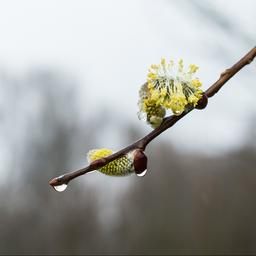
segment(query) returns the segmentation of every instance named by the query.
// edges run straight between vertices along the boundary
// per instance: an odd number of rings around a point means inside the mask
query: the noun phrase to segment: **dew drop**
[[[142,173],[136,174],[137,176],[142,177],[146,175],[147,171],[147,169],[145,169]]]
[[[61,184],[63,185],[53,186],[56,191],[61,192],[65,191],[67,187],[67,184]]]

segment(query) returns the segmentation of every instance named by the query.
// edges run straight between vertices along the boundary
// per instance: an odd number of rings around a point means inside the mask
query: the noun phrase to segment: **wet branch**
[[[132,150],[136,149],[140,149],[144,151],[147,145],[155,138],[166,130],[173,126],[175,123],[181,119],[191,111],[194,109],[190,109],[179,116],[172,115],[164,119],[161,125],[144,137],[132,144],[109,156],[96,160],[86,167],[73,172],[68,173],[52,179],[49,183],[52,186],[56,186],[64,184],[68,184],[69,182],[75,178],[100,168],[112,161],[124,155]],[[206,99],[211,97],[217,93],[223,85],[239,71],[244,67],[252,62],[256,55],[256,47],[255,47],[250,51],[242,58],[235,64],[231,67],[227,69],[221,74],[219,79],[205,91]]]

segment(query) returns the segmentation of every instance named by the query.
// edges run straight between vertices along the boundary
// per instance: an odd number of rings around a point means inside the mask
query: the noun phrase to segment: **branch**
[[[109,156],[96,160],[86,167],[73,172],[68,173],[52,179],[49,183],[52,186],[58,186],[64,184],[68,184],[72,180],[78,177],[87,173],[98,169],[104,166],[110,162],[126,154],[132,150],[137,149],[144,151],[147,145],[154,139],[159,135],[174,125],[178,121],[181,119],[191,111],[193,110],[193,108],[177,116],[173,115],[168,117],[164,119],[161,125],[144,137],[132,144]],[[242,58],[235,64],[231,67],[227,69],[221,74],[219,79],[205,91],[204,96],[205,94],[206,99],[211,97],[217,93],[225,83],[244,67],[252,62],[256,55],[256,47],[255,47],[250,51]]]

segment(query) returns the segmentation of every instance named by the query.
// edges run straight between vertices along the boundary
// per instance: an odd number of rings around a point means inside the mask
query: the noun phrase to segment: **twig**
[[[172,115],[164,119],[161,125],[144,137],[140,139],[134,143],[107,157],[102,158],[95,161],[86,167],[79,170],[62,175],[51,180],[49,183],[52,186],[58,186],[63,184],[67,184],[75,178],[100,168],[112,161],[124,155],[132,150],[136,149],[140,149],[144,151],[147,145],[155,138],[166,130],[173,126],[174,124],[194,109],[190,109],[179,116]],[[211,86],[205,91],[205,95],[209,98],[219,91],[222,86],[239,71],[245,66],[251,63],[256,56],[256,46],[251,50],[246,55],[230,68],[225,70],[220,76],[220,78]]]

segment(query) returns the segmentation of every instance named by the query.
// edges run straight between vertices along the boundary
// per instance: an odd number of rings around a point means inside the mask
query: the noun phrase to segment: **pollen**
[[[193,76],[198,71],[199,67],[193,64],[189,65],[187,69],[184,68],[184,64],[182,59],[180,59],[175,67],[173,59],[167,62],[165,58],[162,58],[160,64],[154,64],[150,66],[147,78],[147,83],[142,86],[139,93],[140,97],[138,104],[139,106],[139,110],[138,114],[139,118],[145,121],[154,128],[158,127],[163,120],[168,110],[169,110],[175,115],[181,115],[183,112],[195,107],[201,98],[203,93],[200,88],[202,84],[198,78]]]

